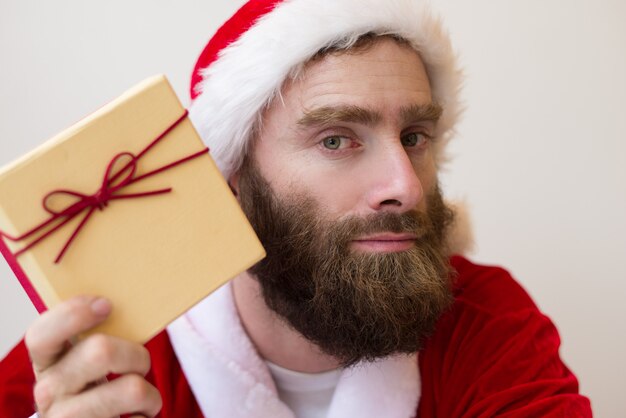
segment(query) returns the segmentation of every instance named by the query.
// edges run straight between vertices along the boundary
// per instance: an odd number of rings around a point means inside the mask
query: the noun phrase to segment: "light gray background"
[[[622,417],[626,408],[626,363],[625,308],[626,275],[621,264],[626,255],[626,153],[624,105],[626,94],[626,3],[620,0],[553,0],[467,1],[439,0],[434,3],[444,16],[467,72],[465,100],[469,106],[451,150],[454,159],[442,177],[447,196],[465,199],[471,208],[476,239],[475,261],[506,266],[533,296],[541,308],[556,322],[563,340],[562,356],[580,378],[582,391],[591,397],[597,417]],[[187,85],[194,60],[211,33],[243,1],[87,0],[0,0],[0,165],[8,163],[149,75],[165,72],[184,102],[188,103]],[[14,345],[36,314],[6,264],[0,262],[0,355]]]

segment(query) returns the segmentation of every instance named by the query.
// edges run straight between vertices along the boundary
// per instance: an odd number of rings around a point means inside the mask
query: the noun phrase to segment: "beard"
[[[428,209],[425,213],[414,211],[400,214],[387,212],[376,213],[365,217],[354,216],[335,220],[327,219],[312,198],[303,193],[291,194],[289,198],[279,198],[251,161],[245,161],[239,180],[241,206],[266,250],[267,257],[248,270],[259,281],[265,304],[295,330],[319,347],[323,352],[336,358],[345,367],[363,360],[370,361],[396,353],[413,353],[420,350],[441,315],[452,303],[449,260],[445,242],[446,231],[453,218],[453,212],[446,207],[438,188],[427,196]],[[364,253],[351,250],[350,243],[358,237],[378,232],[411,233],[418,237],[414,246],[406,251],[387,253]]]

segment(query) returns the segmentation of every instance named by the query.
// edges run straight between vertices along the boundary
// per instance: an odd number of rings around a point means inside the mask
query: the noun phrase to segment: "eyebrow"
[[[430,103],[425,105],[414,105],[402,108],[400,113],[403,123],[406,124],[417,122],[428,121],[437,122],[440,118],[443,112],[442,106],[437,103]]]
[[[302,127],[319,126],[331,125],[338,122],[351,122],[360,123],[368,125],[373,125],[380,122],[383,119],[381,113],[358,106],[352,105],[343,105],[335,107],[331,106],[326,106],[307,111],[298,121],[298,125]]]
[[[343,105],[339,106],[326,106],[307,111],[304,114],[296,123],[301,127],[326,126],[341,122],[348,122],[359,123],[367,125],[374,125],[383,121],[383,116],[380,112],[354,105]],[[400,112],[400,116],[404,124],[425,121],[432,121],[436,122],[441,116],[443,110],[441,106],[435,103],[430,103],[425,105],[413,105],[401,108]]]

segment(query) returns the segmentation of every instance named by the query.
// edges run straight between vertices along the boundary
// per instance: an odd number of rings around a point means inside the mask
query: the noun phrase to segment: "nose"
[[[423,188],[414,166],[404,147],[400,144],[392,144],[383,153],[373,157],[372,171],[367,175],[372,176],[371,187],[367,195],[367,203],[370,208],[376,211],[390,211],[402,213],[416,208],[423,197]]]

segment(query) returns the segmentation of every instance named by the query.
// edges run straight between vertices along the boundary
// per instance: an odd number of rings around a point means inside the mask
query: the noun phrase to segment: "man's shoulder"
[[[589,400],[579,394],[577,379],[561,360],[559,354],[560,338],[551,320],[541,313],[526,291],[503,268],[476,264],[462,257],[456,256],[450,260],[454,271],[454,304],[440,319],[420,354],[419,361],[422,391],[418,417],[495,416],[526,417],[531,416],[554,417],[560,416],[591,417]]]
[[[542,314],[529,295],[507,270],[500,267],[476,264],[462,256],[453,256],[451,260],[453,293],[454,301],[450,309],[443,314],[437,323],[434,334],[429,338],[426,348],[437,347],[437,351],[450,346],[463,346],[463,353],[472,344],[484,354],[492,350],[497,351],[499,347],[523,335],[530,336],[536,333],[538,329],[550,329],[550,343],[557,346],[560,342],[557,332],[549,318]]]

